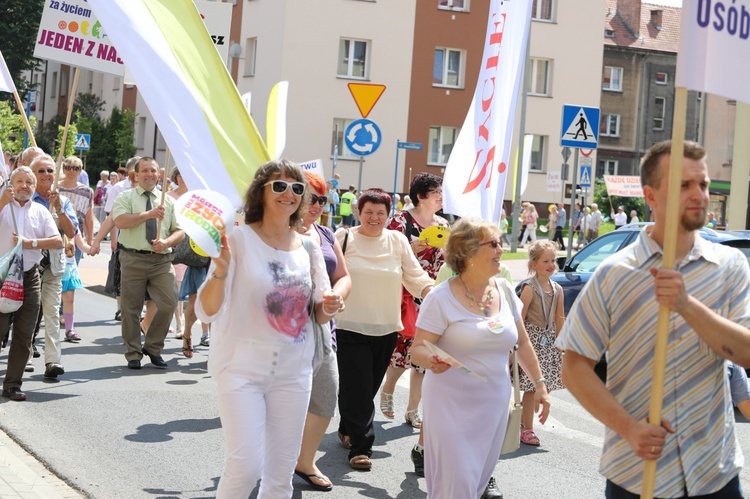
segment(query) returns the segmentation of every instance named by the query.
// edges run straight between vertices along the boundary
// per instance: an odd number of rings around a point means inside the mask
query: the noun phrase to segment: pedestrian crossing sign
[[[74,146],[74,150],[90,150],[90,134],[77,134]]]
[[[564,105],[562,116],[561,139],[560,143],[562,147],[570,147],[592,149],[596,149],[598,144],[599,125],[600,117],[600,109],[575,105]]]
[[[592,166],[580,166],[580,173],[579,178],[578,185],[583,188],[591,188],[591,184]]]

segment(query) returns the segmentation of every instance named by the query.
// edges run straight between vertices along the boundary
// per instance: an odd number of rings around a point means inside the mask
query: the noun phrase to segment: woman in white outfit
[[[523,214],[523,224],[525,228],[520,245],[522,247],[525,245],[526,241],[530,239],[531,243],[536,242],[537,238],[536,235],[538,215],[536,208],[533,204],[529,203],[525,208]]]
[[[498,226],[490,222],[462,219],[453,226],[445,252],[445,261],[458,275],[438,285],[423,302],[417,319],[415,340],[411,350],[412,361],[427,370],[423,386],[423,404],[425,416],[425,473],[428,496],[433,499],[476,498],[481,497],[497,463],[506,430],[511,389],[509,366],[509,351],[518,343],[518,363],[537,385],[534,404],[543,424],[549,413],[550,401],[536,355],[524,328],[521,312],[523,306],[506,281],[495,277],[499,273],[502,248]],[[426,343],[436,345],[484,380],[452,368],[427,348]]]
[[[293,496],[292,478],[299,453],[311,386],[314,333],[308,310],[310,294],[314,292],[314,320],[320,323],[329,322],[343,304],[342,296],[331,290],[320,247],[311,243],[306,249],[299,234],[294,229],[306,207],[308,186],[303,170],[296,165],[283,160],[266,163],[258,170],[246,196],[244,226],[237,227],[228,238],[224,235],[220,257],[213,258],[208,278],[198,292],[197,315],[201,321],[214,323],[210,352],[209,371],[217,383],[219,411],[225,440],[225,467],[217,491],[217,498],[247,498],[260,478],[258,498],[277,499]]]

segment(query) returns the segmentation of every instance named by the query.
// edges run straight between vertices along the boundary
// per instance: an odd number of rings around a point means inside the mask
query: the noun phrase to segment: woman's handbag
[[[210,258],[198,255],[193,249],[190,243],[192,239],[186,234],[184,238],[174,249],[174,257],[172,263],[175,264],[183,264],[192,267],[204,267],[210,262]]]
[[[519,376],[519,368],[517,360],[517,352],[518,346],[516,343],[513,347],[511,357],[512,365],[513,393],[513,397],[510,403],[508,421],[501,450],[501,455],[512,453],[519,449],[520,445],[521,421],[522,411]],[[512,315],[515,319],[516,310],[512,295],[504,279],[500,279],[497,284],[502,288],[510,307],[512,311]]]
[[[314,375],[323,364],[333,361],[335,357],[333,352],[332,337],[330,322],[319,324],[315,317],[315,308],[314,295],[315,285],[313,280],[308,308],[308,312],[312,323],[313,329],[314,352],[312,364]],[[314,242],[308,237],[303,235],[303,246],[310,257],[310,262],[311,276],[313,271],[312,256],[312,249],[310,246]]]
[[[402,286],[401,318],[403,329],[398,333],[407,338],[413,338],[415,335],[416,323],[418,312],[415,305],[413,296]]]
[[[520,445],[521,420],[522,412],[519,378],[519,371],[516,353],[518,346],[514,345],[511,357],[513,366],[513,397],[510,405],[508,421],[503,442],[501,449],[501,455],[512,453],[519,449]]]

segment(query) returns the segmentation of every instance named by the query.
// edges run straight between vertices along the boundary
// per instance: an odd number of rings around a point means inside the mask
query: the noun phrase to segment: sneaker
[[[210,344],[210,337],[208,333],[204,333],[201,337],[200,341],[200,345],[208,347]]]
[[[34,372],[35,370],[35,368],[31,360],[29,359],[27,362],[27,363],[24,370],[26,372]]]
[[[424,450],[418,450],[416,444],[411,451],[411,459],[414,465],[415,474],[420,477],[424,477]]]
[[[58,378],[56,377],[65,373],[63,366],[57,363],[48,363],[45,370],[44,377],[47,378]]]
[[[494,476],[491,476],[487,485],[480,499],[503,499],[503,495],[500,492],[497,486],[496,481]]]

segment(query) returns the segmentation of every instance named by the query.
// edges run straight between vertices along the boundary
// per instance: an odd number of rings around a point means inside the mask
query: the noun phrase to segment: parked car
[[[566,316],[580,292],[600,263],[611,255],[620,251],[635,242],[641,231],[654,223],[647,222],[637,224],[627,225],[597,238],[568,259],[561,257],[557,260],[560,271],[555,274],[550,278],[562,287],[565,299],[564,308]],[[750,231],[733,231],[729,232],[717,231],[707,228],[702,228],[699,233],[704,239],[740,249],[750,263]],[[606,381],[606,360],[604,356],[595,366],[596,372],[602,380]],[[515,291],[520,295],[521,286],[529,279],[519,282]]]
[[[634,243],[643,229],[654,224],[648,222],[636,224],[627,225],[597,238],[568,259],[564,257],[557,258],[560,271],[552,276],[552,280],[560,284],[563,289],[565,299],[564,308],[566,316],[580,292],[600,263],[611,255]],[[701,236],[707,240],[735,247],[741,250],[750,262],[750,234],[746,234],[718,231],[703,227],[699,232]]]

